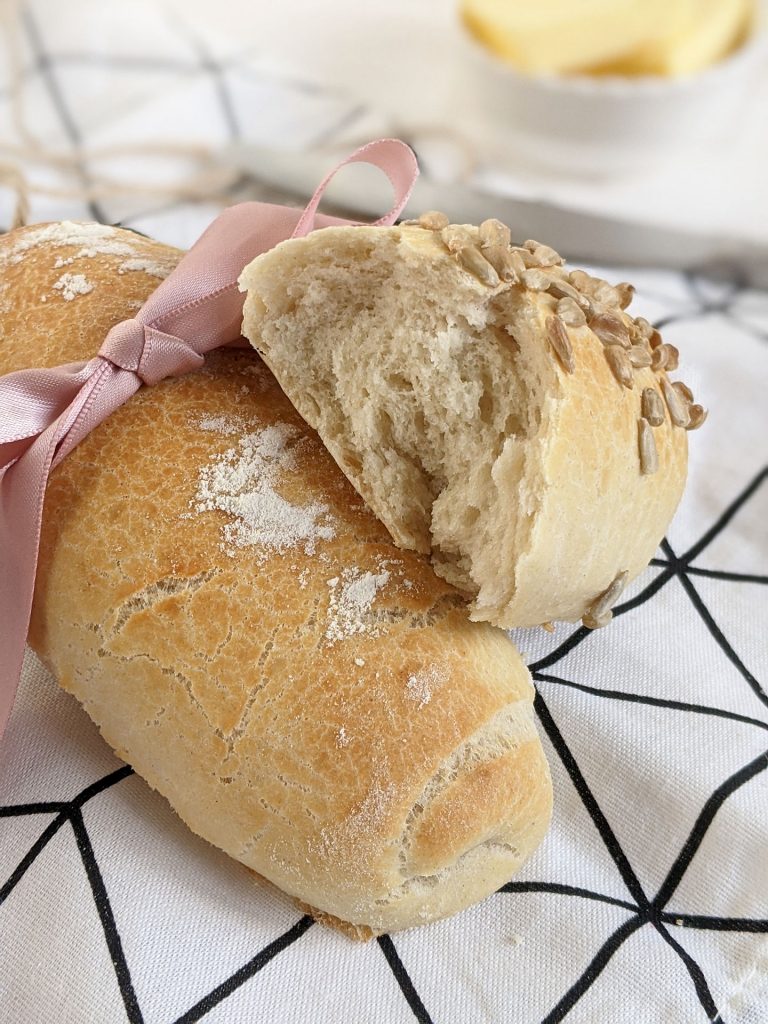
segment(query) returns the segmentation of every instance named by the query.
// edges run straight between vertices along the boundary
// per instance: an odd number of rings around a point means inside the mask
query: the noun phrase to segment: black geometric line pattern
[[[566,1020],[624,944],[647,925],[656,930],[679,959],[700,1003],[703,1021],[724,1021],[702,967],[669,929],[768,934],[767,918],[733,917],[672,911],[668,907],[722,808],[735,793],[762,774],[768,766],[768,748],[723,780],[705,801],[655,895],[648,895],[544,698],[554,690],[584,694],[598,700],[664,709],[675,715],[703,716],[727,721],[744,730],[768,732],[768,720],[714,706],[624,690],[597,687],[550,671],[594,635],[578,626],[553,650],[530,665],[536,688],[535,708],[539,721],[632,899],[626,900],[581,886],[543,880],[509,881],[494,899],[508,901],[532,892],[565,901],[584,901],[611,906],[631,914],[599,947],[583,971],[540,1020],[549,1024]],[[82,811],[85,805],[133,774],[127,765],[98,779],[70,800],[33,802],[0,807],[0,819],[54,815],[0,886],[0,911],[51,840],[64,828],[72,829],[129,1023],[145,1021],[112,903]],[[664,557],[652,560],[659,573],[638,593],[615,608],[616,617],[637,613],[676,579],[712,639],[754,696],[768,706],[766,690],[733,644],[694,583],[697,578],[749,586],[768,584],[767,575],[698,567],[693,562],[729,526],[739,510],[756,497],[768,479],[767,467],[761,469],[695,543],[679,556],[667,540],[661,545]],[[82,143],[81,130],[60,89],[57,70],[102,62],[122,70],[205,74],[218,97],[221,119],[231,139],[242,133],[227,81],[227,64],[213,58],[204,42],[180,25],[179,32],[188,41],[191,57],[166,58],[67,52],[54,56],[46,52],[36,19],[29,9],[24,10],[24,27],[33,60],[21,70],[22,81],[38,76],[44,83],[63,131],[77,155]],[[713,315],[726,319],[762,342],[768,335],[740,318],[733,308],[746,285],[739,268],[717,268],[722,283],[714,296],[710,284],[711,268],[696,268],[682,276],[691,296],[692,310],[659,318],[659,327]],[[206,1016],[312,929],[312,918],[303,916],[174,1020],[176,1024],[192,1024]],[[368,951],[382,955],[412,1016],[420,1024],[455,1024],[430,1013],[392,938],[382,935]],[[333,123],[318,127],[318,139],[332,138],[345,124],[359,116],[362,108],[354,106]],[[95,219],[104,220],[104,211],[92,203],[89,211]],[[297,84],[310,93],[315,86],[297,79]],[[81,180],[88,182],[88,170],[80,165]]]
[[[118,932],[107,892],[98,866],[90,839],[79,807],[73,807],[69,815],[81,857],[83,862],[104,933],[129,1021],[133,1024],[141,1024],[143,1019],[133,986],[129,969],[123,951],[122,943]]]
[[[637,907],[626,906],[636,911],[635,925],[628,921],[608,940],[579,980],[547,1019],[553,1022],[562,1019],[593,981],[622,942],[647,920],[651,922],[680,957],[691,975],[702,1006],[711,1021],[722,1020],[700,967],[663,926],[664,922],[687,924],[692,919],[684,915],[665,915],[663,911],[699,846],[718,809],[730,794],[768,767],[768,750],[729,778],[710,797],[669,874],[653,901],[647,900],[618,843],[555,724],[539,690],[535,705],[541,721],[616,864],[628,889],[637,898]],[[647,603],[672,577],[679,577],[694,606],[718,644],[757,695],[767,703],[762,687],[737,656],[686,576],[690,561],[701,553],[729,523],[738,511],[757,491],[768,476],[767,466],[725,510],[718,519],[683,556],[677,557],[666,539],[662,545],[667,561],[653,560],[665,570],[637,596],[616,608],[615,615],[625,614]],[[646,703],[673,709],[728,718],[768,730],[768,723],[720,709],[590,687],[546,674],[542,670],[555,664],[589,636],[590,631],[580,627],[551,654],[530,666],[536,683],[548,682],[572,687],[600,697]],[[696,927],[738,931],[768,932],[768,921],[696,917]],[[532,891],[532,885],[511,882],[502,891]],[[581,891],[572,894],[622,904],[600,894]],[[752,577],[751,582],[768,582],[763,577]],[[549,887],[537,891],[552,891]]]
[[[720,708],[691,703],[682,702],[667,698],[660,698],[623,691],[603,689],[590,686],[547,674],[538,672],[535,679],[539,682],[552,682],[600,697],[609,697],[617,700],[645,704],[653,706],[715,716],[749,724],[768,731],[768,722],[766,722]]]
[[[542,671],[537,665],[551,665],[573,649],[573,637],[584,643],[591,631],[579,629],[551,655],[530,667],[538,688],[534,706],[542,725],[581,798],[634,902],[573,886],[544,882],[508,882],[499,892],[505,894],[536,892],[603,902],[628,910],[634,915],[608,938],[579,978],[544,1019],[551,1024],[563,1020],[598,977],[620,946],[640,928],[650,923],[678,955],[691,977],[702,1007],[710,1021],[722,1020],[702,970],[693,958],[668,931],[666,924],[707,930],[768,933],[768,920],[669,913],[665,909],[721,806],[737,789],[768,768],[768,749],[725,780],[709,797],[661,887],[652,899],[647,896],[551,714],[540,688],[541,684],[572,687],[604,699],[645,703],[689,713],[720,716],[768,732],[768,723],[717,708],[585,686]],[[58,830],[68,822],[72,826],[102,926],[129,1022],[143,1021],[110,902],[82,815],[83,805],[133,773],[127,765],[86,787],[72,801],[35,803],[0,807],[0,818],[23,815],[56,814],[0,889],[0,907]],[[313,922],[305,916],[180,1017],[175,1024],[196,1022],[303,935]],[[382,935],[377,942],[416,1020],[423,1024],[433,1022],[390,937]],[[679,560],[665,541],[664,548],[675,574],[685,574],[687,559],[703,550],[719,531],[711,529]],[[719,518],[721,530],[767,476],[763,471]],[[650,599],[659,589],[652,584],[642,591],[643,602],[636,599],[623,605],[624,613]]]
[[[698,849],[717,811],[728,796],[768,767],[768,749],[725,781],[708,800],[662,886],[652,901],[646,897],[613,832],[598,805],[539,692],[535,704],[539,718],[583,802],[594,822],[628,889],[636,899],[636,907],[597,893],[575,890],[571,894],[613,903],[635,911],[636,916],[622,925],[604,945],[578,981],[546,1019],[553,1023],[562,1019],[594,981],[623,941],[645,923],[651,923],[682,959],[692,978],[702,1005],[712,1021],[720,1019],[702,971],[690,955],[676,942],[663,925],[665,920],[681,921],[680,915],[663,917],[663,911]],[[706,921],[729,930],[768,931],[768,922],[710,918],[698,918],[698,927],[707,927]],[[537,890],[535,884],[510,882],[502,891],[508,892]],[[556,891],[566,894],[563,886],[556,889],[543,883],[537,891]]]
[[[618,605],[614,610],[614,616],[619,616],[634,610],[647,602],[673,578],[677,575],[685,587],[690,563],[695,558],[723,531],[736,514],[768,478],[768,466],[765,466],[724,511],[717,520],[688,551],[677,557],[666,539],[662,543],[662,548],[669,557],[665,560],[654,559],[652,564],[664,566],[663,571],[638,595]],[[759,696],[762,691],[759,683],[743,665],[727,643],[697,594],[698,603],[692,598],[694,605],[700,613],[710,631],[716,629],[715,639]],[[529,667],[534,674],[557,663],[588,637],[591,631],[580,626],[555,650]],[[755,577],[748,582],[766,583],[765,578]],[[717,578],[724,574],[718,573]]]
[[[565,1018],[584,994],[597,979],[619,947],[635,932],[639,930],[644,923],[643,919],[639,916],[627,921],[616,930],[600,949],[576,983],[568,990],[552,1010],[543,1019],[542,1024],[557,1024]]]
[[[311,917],[304,915],[289,929],[257,954],[241,968],[177,1019],[173,1024],[193,1024],[226,998],[239,987],[260,971],[281,952],[298,940],[315,923]]]
[[[419,1024],[433,1024],[432,1020],[414,986],[412,981],[399,956],[391,937],[384,935],[378,938],[378,943],[407,1002]]]

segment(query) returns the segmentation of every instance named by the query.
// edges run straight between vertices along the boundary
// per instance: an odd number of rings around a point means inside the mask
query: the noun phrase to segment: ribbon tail
[[[104,377],[114,373],[112,366],[105,362],[85,383],[67,409],[42,431],[22,454],[0,474],[0,736],[4,730],[11,712],[21,672],[32,607],[41,532],[43,507],[47,482],[58,449],[67,443],[69,433],[93,398],[101,389]]]
[[[21,370],[0,377],[0,473],[20,457],[39,435],[52,423],[65,412],[98,366],[98,361],[93,360],[50,368]]]
[[[52,427],[39,437],[16,462],[7,469],[0,481],[0,646],[3,650],[0,665],[0,735],[4,731],[13,705],[21,671],[30,619],[38,554],[45,486],[56,446],[55,434]]]

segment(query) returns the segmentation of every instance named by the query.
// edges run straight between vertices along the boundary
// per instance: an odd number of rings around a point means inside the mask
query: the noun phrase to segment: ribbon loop
[[[372,222],[372,226],[386,226],[394,223],[406,205],[416,182],[419,173],[418,164],[412,149],[399,139],[382,139],[367,144],[359,148],[329,172],[317,188],[293,232],[292,237],[302,237],[315,229],[315,216],[320,202],[331,180],[342,167],[355,162],[368,163],[382,170],[388,177],[395,193],[395,202],[389,212],[377,220]]]

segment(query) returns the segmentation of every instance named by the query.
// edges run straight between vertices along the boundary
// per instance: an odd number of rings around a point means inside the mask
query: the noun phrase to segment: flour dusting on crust
[[[166,278],[174,267],[174,263],[162,263],[156,260],[142,257],[136,257],[125,260],[119,267],[117,272],[121,275],[131,272],[142,271],[151,276],[161,279]]]
[[[441,666],[432,665],[409,676],[406,683],[406,694],[409,699],[417,702],[419,710],[432,700],[435,690],[445,683],[448,677],[447,672]]]
[[[217,510],[226,513],[231,520],[222,527],[222,548],[233,557],[237,548],[254,547],[280,552],[299,547],[307,554],[314,554],[317,540],[331,540],[336,534],[327,505],[317,501],[301,506],[293,505],[278,493],[275,487],[284,472],[295,469],[297,452],[303,441],[300,430],[288,424],[276,424],[248,434],[241,438],[237,446],[213,458],[211,462],[199,471],[197,494],[191,505],[197,513]]]
[[[328,621],[325,636],[332,643],[360,634],[377,635],[379,631],[371,621],[369,613],[378,593],[389,582],[390,574],[387,570],[378,573],[362,572],[356,567],[343,569],[341,576],[328,580],[329,596]]]
[[[77,261],[105,255],[126,257],[117,269],[119,274],[141,271],[159,279],[165,279],[174,267],[177,261],[173,257],[153,259],[141,254],[138,235],[135,243],[124,231],[118,234],[118,230],[108,225],[63,221],[40,226],[24,232],[0,253],[0,264],[13,265],[20,263],[27,252],[40,246],[55,248],[66,247],[79,247],[75,254],[57,257],[53,264],[54,269],[70,266]]]
[[[93,291],[94,286],[83,274],[77,274],[65,273],[52,285],[52,289],[60,293],[63,299],[70,301],[74,300],[78,296],[87,294]]]
[[[196,424],[199,429],[205,432],[217,433],[227,436],[245,432],[245,422],[239,418],[223,416],[204,416]]]
[[[41,226],[21,233],[3,252],[1,258],[5,263],[14,264],[21,262],[28,251],[44,245],[55,248],[67,246],[80,246],[77,257],[59,258],[56,263],[57,267],[67,265],[76,258],[92,257],[101,254],[131,256],[137,255],[134,246],[117,237],[117,230],[109,226],[95,223],[84,223],[68,221],[63,221]]]

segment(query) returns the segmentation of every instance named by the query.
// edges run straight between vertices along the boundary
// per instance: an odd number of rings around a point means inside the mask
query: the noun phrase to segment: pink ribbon
[[[300,237],[319,227],[353,222],[317,215],[317,207],[332,176],[347,163],[367,162],[383,170],[391,181],[396,201],[389,213],[374,223],[391,225],[402,212],[415,183],[419,170],[412,150],[397,139],[383,139],[359,148],[329,173],[317,189],[303,213],[285,207],[251,202],[228,208],[215,220],[133,318],[113,326],[96,356],[89,361],[47,369],[24,370],[0,377],[0,737],[9,718],[20,675],[34,591],[45,489],[50,471],[94,428],[143,386],[198,369],[204,362],[203,354],[240,337],[243,299],[236,282],[246,263],[288,237]]]

